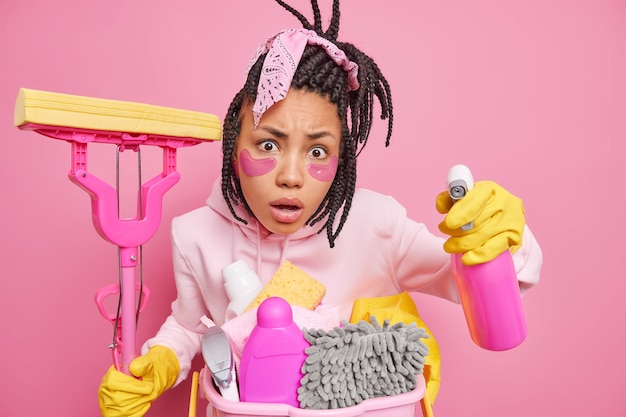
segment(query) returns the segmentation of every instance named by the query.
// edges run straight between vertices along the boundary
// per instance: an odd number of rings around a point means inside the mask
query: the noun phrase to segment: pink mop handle
[[[130,375],[129,366],[133,359],[137,357],[138,349],[136,338],[136,314],[137,308],[136,289],[136,270],[138,262],[138,247],[149,240],[157,231],[161,221],[162,209],[162,200],[165,193],[178,182],[180,176],[176,169],[176,148],[163,147],[163,172],[141,186],[141,211],[134,219],[120,219],[117,214],[117,193],[111,186],[87,171],[87,143],[72,141],[72,168],[68,175],[70,180],[89,193],[92,204],[92,220],[97,231],[104,239],[118,246],[120,250],[121,284],[120,304],[121,336],[115,348],[120,356],[119,370]]]
[[[115,365],[122,371],[129,374],[130,363],[137,355],[138,348],[136,339],[137,311],[142,309],[145,300],[137,307],[137,287],[136,272],[138,261],[138,248],[152,237],[159,228],[162,214],[162,199],[166,191],[178,182],[180,176],[176,170],[176,148],[191,146],[207,141],[220,140],[221,130],[216,116],[211,116],[209,120],[201,119],[208,124],[201,137],[176,136],[160,133],[131,133],[123,131],[49,124],[49,109],[45,108],[42,115],[40,107],[28,100],[33,96],[38,99],[41,92],[20,90],[16,110],[20,105],[24,113],[16,124],[20,129],[31,130],[49,137],[70,142],[72,146],[72,164],[68,177],[91,196],[93,224],[100,235],[106,240],[118,246],[120,255],[120,282],[117,288],[120,298],[119,316],[111,317],[104,310],[102,298],[112,293],[111,287],[105,287],[96,293],[96,302],[102,314],[115,323],[117,333],[112,346]],[[116,190],[87,171],[87,143],[107,143],[117,145],[122,151],[126,149],[138,150],[141,145],[159,146],[163,151],[163,172],[141,185],[139,211],[136,217],[131,219],[120,219],[118,212],[118,199]],[[44,95],[46,101],[76,103],[75,97],[57,94],[57,98]],[[88,124],[102,126],[102,117],[107,115],[90,115]],[[193,125],[197,120],[196,116],[189,118],[174,118],[176,123]],[[83,109],[81,104],[61,113],[68,114],[80,113]],[[160,113],[160,109],[150,108],[149,116],[153,112]],[[101,105],[109,111],[111,106],[107,103]],[[94,106],[88,105],[88,114]],[[44,120],[38,124],[33,119]],[[51,111],[60,111],[56,107]]]
[[[138,356],[138,347],[136,337],[137,320],[136,315],[137,308],[136,291],[136,272],[137,248],[120,248],[120,258],[122,275],[121,282],[121,336],[123,344],[120,348],[121,360],[120,367],[120,371],[130,375],[130,363]]]

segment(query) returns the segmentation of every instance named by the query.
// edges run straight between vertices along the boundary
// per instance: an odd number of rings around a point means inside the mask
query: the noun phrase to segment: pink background
[[[441,190],[448,167],[460,161],[471,166],[477,179],[493,178],[524,199],[528,221],[545,251],[542,283],[523,298],[530,334],[517,350],[495,353],[477,348],[470,340],[460,306],[418,294],[420,311],[438,338],[443,356],[443,381],[435,412],[436,416],[623,416],[626,412],[623,383],[626,281],[620,263],[625,226],[623,205],[626,116],[626,5],[619,0],[557,1],[388,1],[344,1],[340,39],[353,41],[377,61],[393,88],[395,127],[391,148],[383,147],[384,124],[378,122],[360,164],[360,185],[396,196],[413,215],[434,230],[441,217],[434,210],[434,196]],[[99,415],[96,392],[101,377],[110,364],[111,327],[98,313],[92,298],[97,289],[117,280],[116,249],[98,236],[92,225],[89,197],[65,177],[70,165],[70,145],[12,127],[14,101],[19,87],[147,103],[213,113],[222,118],[232,97],[243,81],[244,69],[260,41],[278,30],[300,23],[271,1],[157,1],[21,0],[0,4],[0,49],[3,75],[0,81],[0,129],[3,147],[0,179],[1,286],[0,416]],[[153,295],[140,322],[138,337],[143,341],[154,333],[167,314],[175,293],[170,270],[168,229],[170,218],[202,204],[220,167],[219,143],[179,150],[180,182],[165,197],[163,222],[156,236],[144,247],[144,273]],[[187,416],[189,382],[158,399],[148,416]],[[112,182],[114,147],[101,145],[90,150],[90,171]],[[144,152],[146,180],[161,166],[158,155]],[[308,0],[291,1],[310,17]],[[329,16],[330,0],[320,2],[325,16]]]

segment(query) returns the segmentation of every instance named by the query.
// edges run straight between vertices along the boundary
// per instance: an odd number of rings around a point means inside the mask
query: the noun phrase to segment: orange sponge
[[[264,300],[270,297],[280,297],[284,299],[292,306],[299,306],[314,310],[322,300],[326,292],[326,287],[289,261],[285,260],[278,270],[250,304],[245,311],[258,307]]]

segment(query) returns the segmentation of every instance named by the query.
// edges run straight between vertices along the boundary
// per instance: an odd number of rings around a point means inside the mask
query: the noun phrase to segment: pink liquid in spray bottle
[[[502,254],[490,261],[480,264],[469,266],[462,263],[462,254],[452,254],[452,268],[464,313],[472,339],[480,347],[494,351],[500,351],[514,348],[523,342],[527,333],[526,323],[521,299],[521,295],[511,254],[509,250],[505,250]],[[447,182],[449,192],[452,199],[456,201],[464,197],[467,192],[473,188],[474,182],[470,170],[464,165],[456,165],[449,170]],[[471,230],[473,224],[469,223],[462,226],[462,230]]]

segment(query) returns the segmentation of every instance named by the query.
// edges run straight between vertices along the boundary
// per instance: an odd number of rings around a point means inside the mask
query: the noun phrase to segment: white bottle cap
[[[232,264],[222,269],[222,275],[226,292],[231,301],[255,291],[256,293],[262,287],[262,283],[254,271],[242,260],[238,260]]]

